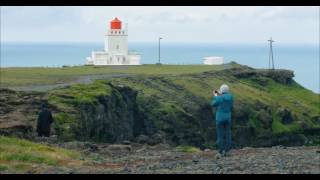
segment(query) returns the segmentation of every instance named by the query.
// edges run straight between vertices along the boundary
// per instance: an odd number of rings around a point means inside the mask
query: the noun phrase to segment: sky
[[[319,44],[319,7],[287,7],[283,6],[277,7],[271,6],[247,7],[199,6],[156,6],[128,7],[124,6],[114,7],[74,6],[60,6],[54,7],[39,6],[15,7],[1,6],[1,42],[100,42],[102,41],[111,20],[116,17],[128,24],[129,37],[129,42],[155,42],[160,35],[167,42],[194,43],[192,42],[209,43],[255,43],[264,42],[272,36],[276,41],[284,43],[306,43]]]

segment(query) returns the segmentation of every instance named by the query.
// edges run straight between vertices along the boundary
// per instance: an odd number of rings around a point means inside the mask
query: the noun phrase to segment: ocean
[[[82,65],[86,62],[86,57],[91,55],[91,50],[103,50],[103,43],[1,43],[1,67],[30,67],[34,66],[53,67],[60,67],[64,65]],[[202,64],[202,58],[208,56],[219,56],[224,57],[224,62],[227,63],[232,61],[255,68],[268,68],[269,46],[267,42],[262,44],[205,44],[195,43],[191,44],[175,43],[169,43],[161,42],[161,63],[168,64]],[[273,47],[274,55],[275,68],[288,69],[295,71],[295,80],[302,85],[313,92],[320,93],[320,82],[319,75],[320,71],[319,46],[315,44],[283,44],[275,42]],[[158,62],[158,42],[153,43],[129,43],[129,49],[137,51],[142,55],[141,64],[153,64]]]

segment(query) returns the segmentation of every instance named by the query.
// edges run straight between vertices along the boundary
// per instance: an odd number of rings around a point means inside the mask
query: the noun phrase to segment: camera
[[[214,96],[218,96],[220,94],[218,90],[214,90]]]

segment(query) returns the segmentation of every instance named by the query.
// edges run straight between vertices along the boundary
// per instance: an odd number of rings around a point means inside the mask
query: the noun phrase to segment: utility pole
[[[160,61],[160,40],[163,38],[159,37],[158,51],[159,54],[158,55],[159,57],[158,62],[159,66],[161,64]]]
[[[270,45],[269,56],[269,69],[271,69],[271,64],[272,66],[272,70],[276,69],[274,67],[274,65],[273,52],[273,48],[272,43],[276,41],[272,40],[272,37],[268,40]]]

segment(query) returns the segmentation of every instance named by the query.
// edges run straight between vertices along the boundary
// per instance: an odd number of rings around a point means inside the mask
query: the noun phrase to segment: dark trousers
[[[217,137],[217,143],[219,151],[219,153],[222,153],[223,151],[228,152],[231,148],[232,141],[231,134],[231,121],[229,120],[224,120],[222,121],[217,121],[216,125]]]

